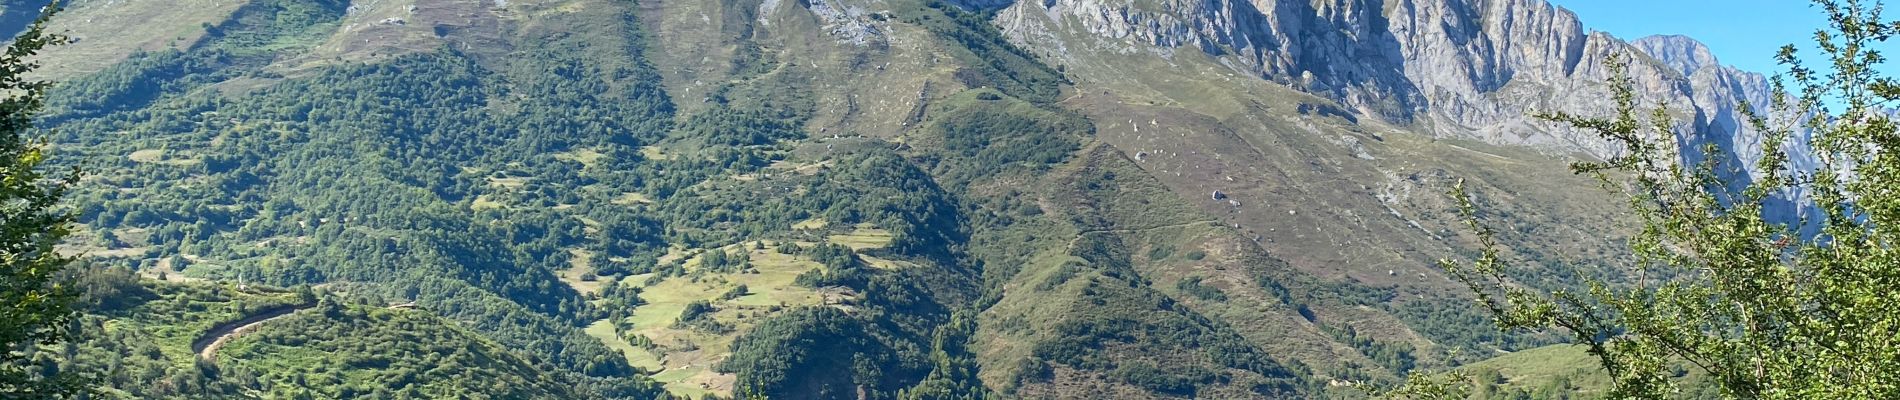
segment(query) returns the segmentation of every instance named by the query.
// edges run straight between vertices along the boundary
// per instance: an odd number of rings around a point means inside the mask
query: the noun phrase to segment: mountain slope
[[[1688,37],[1648,38],[1631,43],[1599,32],[1587,32],[1573,13],[1540,0],[1332,0],[1316,2],[1137,2],[1125,4],[1085,1],[1016,2],[996,19],[1021,44],[1040,49],[1055,62],[1109,50],[1167,55],[1183,49],[1194,49],[1238,70],[1341,102],[1347,108],[1442,137],[1472,138],[1495,144],[1526,145],[1557,151],[1580,151],[1601,158],[1616,152],[1604,140],[1528,117],[1535,111],[1562,111],[1599,114],[1610,110],[1605,62],[1613,54],[1626,58],[1647,102],[1672,105],[1686,131],[1697,132],[1735,156],[1751,161],[1760,151],[1761,137],[1735,109],[1743,100],[1759,109],[1769,105],[1767,82],[1761,75],[1723,67]],[[1752,171],[1752,161],[1736,167]]]
[[[331,398],[371,397],[376,398],[446,398],[482,395],[498,398],[549,399],[576,397],[569,386],[538,370],[517,355],[448,321],[430,316],[425,311],[331,307],[302,312],[268,324],[230,343],[219,356],[233,360],[228,368],[255,371],[264,388],[264,398],[293,398],[299,396]]]
[[[82,339],[63,349],[57,368],[85,374],[99,384],[104,398],[329,398],[369,396],[384,398],[440,398],[482,393],[511,398],[575,398],[563,378],[536,369],[517,354],[424,311],[338,305],[332,298],[317,302],[315,293],[252,287],[241,289],[204,283],[139,282],[131,270],[86,265],[80,274],[81,303],[88,308],[77,326]],[[196,351],[196,346],[220,332],[230,337],[211,359]],[[235,324],[248,326],[233,333],[221,328]],[[265,314],[281,317],[260,320]]]
[[[1693,43],[1663,37],[1630,43],[1584,31],[1569,13],[1537,1],[1186,1],[662,0],[248,0],[179,6],[97,0],[76,2],[67,17],[131,22],[164,36],[119,35],[66,18],[81,43],[46,55],[47,76],[62,79],[43,121],[58,143],[59,158],[94,171],[74,196],[86,234],[68,247],[102,263],[192,279],[333,285],[357,308],[412,301],[441,320],[392,310],[305,322],[337,334],[299,341],[291,331],[244,340],[215,365],[286,371],[322,364],[387,381],[442,376],[447,386],[415,385],[409,393],[554,394],[611,398],[721,395],[796,398],[951,398],[998,394],[1034,398],[1233,398],[1354,396],[1353,382],[1393,383],[1412,370],[1449,367],[1552,342],[1547,336],[1498,333],[1430,263],[1471,253],[1442,191],[1465,178],[1514,255],[1547,272],[1538,287],[1572,287],[1593,262],[1610,262],[1627,228],[1610,196],[1566,169],[1567,161],[1609,154],[1601,141],[1523,118],[1538,106],[1600,112],[1604,54],[1630,53],[1647,97],[1677,104],[1693,127],[1741,127],[1723,103],[1760,98],[1759,77],[1719,66]],[[400,334],[365,321],[428,325],[427,335],[496,343],[456,363],[495,367],[509,388],[464,382],[477,375],[415,371],[324,357],[273,357],[359,347],[349,333]],[[301,381],[285,372],[206,394],[348,396],[333,383]],[[1759,149],[1746,129],[1699,137],[1730,148]]]

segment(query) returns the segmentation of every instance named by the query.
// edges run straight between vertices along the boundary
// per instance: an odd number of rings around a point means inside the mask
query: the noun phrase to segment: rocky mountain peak
[[[1656,35],[1637,39],[1629,43],[1637,49],[1685,75],[1692,75],[1697,71],[1710,66],[1720,66],[1719,62],[1706,45],[1690,37],[1681,35]]]
[[[1012,3],[998,13],[995,21],[1022,47],[1033,49],[1060,63],[1075,52],[1110,52],[1116,57],[1174,57],[1191,48],[1234,70],[1332,100],[1351,112],[1437,137],[1472,139],[1494,144],[1531,147],[1554,154],[1584,154],[1607,159],[1622,149],[1597,135],[1533,118],[1535,113],[1557,111],[1603,116],[1615,110],[1607,81],[1611,76],[1609,59],[1623,58],[1644,106],[1668,106],[1685,145],[1680,162],[1720,161],[1738,189],[1762,174],[1754,168],[1763,151],[1765,135],[1755,131],[1737,107],[1744,103],[1759,108],[1770,104],[1769,81],[1761,75],[1722,65],[1705,45],[1685,36],[1655,36],[1629,42],[1603,32],[1590,31],[1575,13],[1544,0],[1045,0]],[[1807,164],[1797,138],[1793,152],[1797,169]],[[1714,145],[1721,151],[1700,155],[1703,145]]]
[[[1766,105],[1767,81],[1759,75],[1721,66],[1705,45],[1683,36],[1656,36],[1629,43],[1605,33],[1588,31],[1575,13],[1542,0],[1048,0],[1010,3],[998,18],[1025,47],[1046,49],[1115,48],[1136,41],[1160,56],[1170,56],[1176,49],[1193,48],[1251,74],[1340,102],[1344,107],[1439,136],[1472,138],[1499,144],[1534,146],[1560,152],[1580,151],[1605,157],[1618,150],[1595,137],[1526,118],[1535,111],[1606,112],[1612,108],[1605,83],[1610,73],[1604,62],[1616,54],[1632,58],[1631,72],[1646,102],[1682,107],[1683,129],[1710,137],[1741,136],[1739,143],[1753,137],[1733,109],[1742,100]],[[1091,38],[1097,43],[1048,43],[1064,36]],[[966,0],[991,7],[1004,0]],[[1077,35],[1048,35],[1052,31],[1066,31]]]

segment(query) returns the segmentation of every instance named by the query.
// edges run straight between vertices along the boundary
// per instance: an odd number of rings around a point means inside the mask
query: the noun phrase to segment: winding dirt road
[[[256,329],[263,324],[272,320],[288,316],[296,312],[314,307],[316,304],[301,304],[273,308],[245,318],[216,326],[206,332],[193,342],[192,347],[195,353],[203,360],[216,362],[216,351],[231,340]]]

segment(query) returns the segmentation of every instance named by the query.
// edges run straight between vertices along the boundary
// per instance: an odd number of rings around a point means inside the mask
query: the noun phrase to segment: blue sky
[[[1794,43],[1810,43],[1814,31],[1825,24],[1825,18],[1805,0],[1550,0],[1555,4],[1576,12],[1587,29],[1607,32],[1627,40],[1657,34],[1680,34],[1690,36],[1708,45],[1722,62],[1746,70],[1772,75],[1785,70],[1773,60],[1774,53],[1783,45]],[[1810,52],[1803,52],[1810,65],[1817,66],[1818,57]]]

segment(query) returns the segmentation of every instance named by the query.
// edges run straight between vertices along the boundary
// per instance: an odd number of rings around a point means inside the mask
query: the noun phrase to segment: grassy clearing
[[[582,279],[583,275],[590,274],[594,271],[593,264],[594,253],[580,249],[569,249],[570,259],[568,268],[556,271],[558,279],[580,293],[595,293],[599,292],[604,282],[598,278],[590,280]]]
[[[889,246],[893,241],[894,237],[889,231],[861,225],[848,234],[834,235],[829,236],[828,240],[832,243],[848,246],[854,250],[860,250],[883,248]]]
[[[159,149],[146,149],[134,151],[127,156],[131,161],[143,163],[154,163],[163,160],[164,156],[164,151]]]
[[[598,234],[602,225],[599,221],[583,216],[577,216],[574,218],[583,224],[583,233],[590,236]]]
[[[87,248],[78,248],[78,254],[84,254],[90,258],[136,258],[152,251],[152,246],[125,246],[125,248],[101,248],[101,250],[87,250]]]
[[[554,154],[555,158],[560,160],[578,162],[588,168],[593,168],[606,156],[605,154],[590,148],[582,148]]]
[[[1587,347],[1575,345],[1561,344],[1519,351],[1471,364],[1460,369],[1467,371],[1497,370],[1512,386],[1534,387],[1561,378],[1569,379],[1584,387],[1606,387],[1609,383],[1597,360],[1586,352]]]
[[[723,379],[729,383],[723,390],[717,390],[709,383],[718,380],[720,375],[706,367],[694,366],[667,370],[652,376],[656,381],[665,382],[664,387],[671,393],[689,398],[700,398],[705,397],[709,394],[717,394],[724,395],[729,393],[731,389],[730,384],[731,378]]]
[[[890,260],[868,255],[859,255],[859,257],[867,264],[875,268],[889,270],[903,269],[907,268],[916,267],[916,264],[906,261]]]
[[[600,340],[609,347],[622,353],[630,365],[650,371],[655,370],[661,367],[659,360],[643,349],[631,345],[614,334],[611,322],[607,320],[601,320],[595,322],[584,330],[586,334]]]
[[[821,217],[817,217],[798,222],[792,225],[792,228],[796,230],[817,230],[825,228],[829,223],[827,220]]]
[[[687,292],[685,285],[671,285],[664,282],[649,288],[640,296],[648,302],[639,306],[628,320],[635,332],[645,332],[664,329],[673,322],[684,308],[685,304],[699,297],[683,295]]]
[[[493,200],[493,198],[489,195],[485,194],[483,195],[479,195],[474,199],[470,205],[471,209],[478,210],[499,209],[503,209],[507,208],[507,205],[501,202]]]
[[[658,263],[669,263],[687,257],[692,256],[691,249],[680,247],[674,244],[674,247],[669,248],[668,252],[658,258]],[[642,275],[642,279],[644,279],[644,275]]]
[[[1558,344],[1513,352],[1457,368],[1471,374],[1477,379],[1474,383],[1482,385],[1494,393],[1499,389],[1518,391],[1539,391],[1552,390],[1577,393],[1587,397],[1605,392],[1612,387],[1611,379],[1596,357],[1589,354],[1585,345]],[[1680,398],[1712,398],[1718,389],[1711,375],[1685,361],[1675,361],[1674,366],[1679,374],[1670,378],[1682,392]],[[1486,379],[1499,379],[1493,382]]]
[[[522,177],[503,177],[501,178],[489,177],[488,182],[491,187],[511,189],[523,187],[528,182],[530,178]]]
[[[626,192],[612,200],[611,203],[626,206],[630,206],[640,204],[650,204],[655,203],[649,197],[644,194],[633,192]]]
[[[175,158],[169,157],[165,150],[159,149],[143,149],[131,153],[126,157],[134,162],[150,164],[157,164],[177,166],[185,166],[201,164],[203,160],[193,157],[185,157]]]
[[[644,158],[654,160],[670,160],[674,157],[658,146],[645,146],[640,148],[640,152]]]
[[[823,161],[808,163],[790,167],[788,163],[781,161],[774,164],[775,168],[786,170],[792,173],[803,175],[814,175],[820,172],[824,169],[831,166],[833,161]]]
[[[747,252],[756,273],[713,273],[697,270],[699,251],[676,249],[668,254],[669,260],[692,256],[687,262],[689,275],[668,278],[649,286],[642,286],[641,298],[646,304],[637,307],[624,323],[631,325],[627,336],[640,335],[652,340],[655,346],[652,350],[615,344],[611,321],[599,321],[588,332],[621,351],[635,365],[656,372],[652,377],[663,384],[674,394],[698,397],[711,393],[726,395],[730,393],[734,376],[713,372],[712,368],[727,357],[731,342],[758,321],[777,311],[791,307],[821,304],[822,296],[813,290],[794,285],[798,274],[823,266],[817,262],[797,256],[778,253],[773,245],[763,250],[752,250],[752,242],[707,251]],[[718,333],[690,328],[678,328],[673,325],[688,303],[711,299],[719,310],[711,314],[712,321],[732,328]],[[747,294],[726,301],[717,298],[740,285],[748,287]],[[643,285],[651,275],[635,275],[622,280],[631,285]]]

